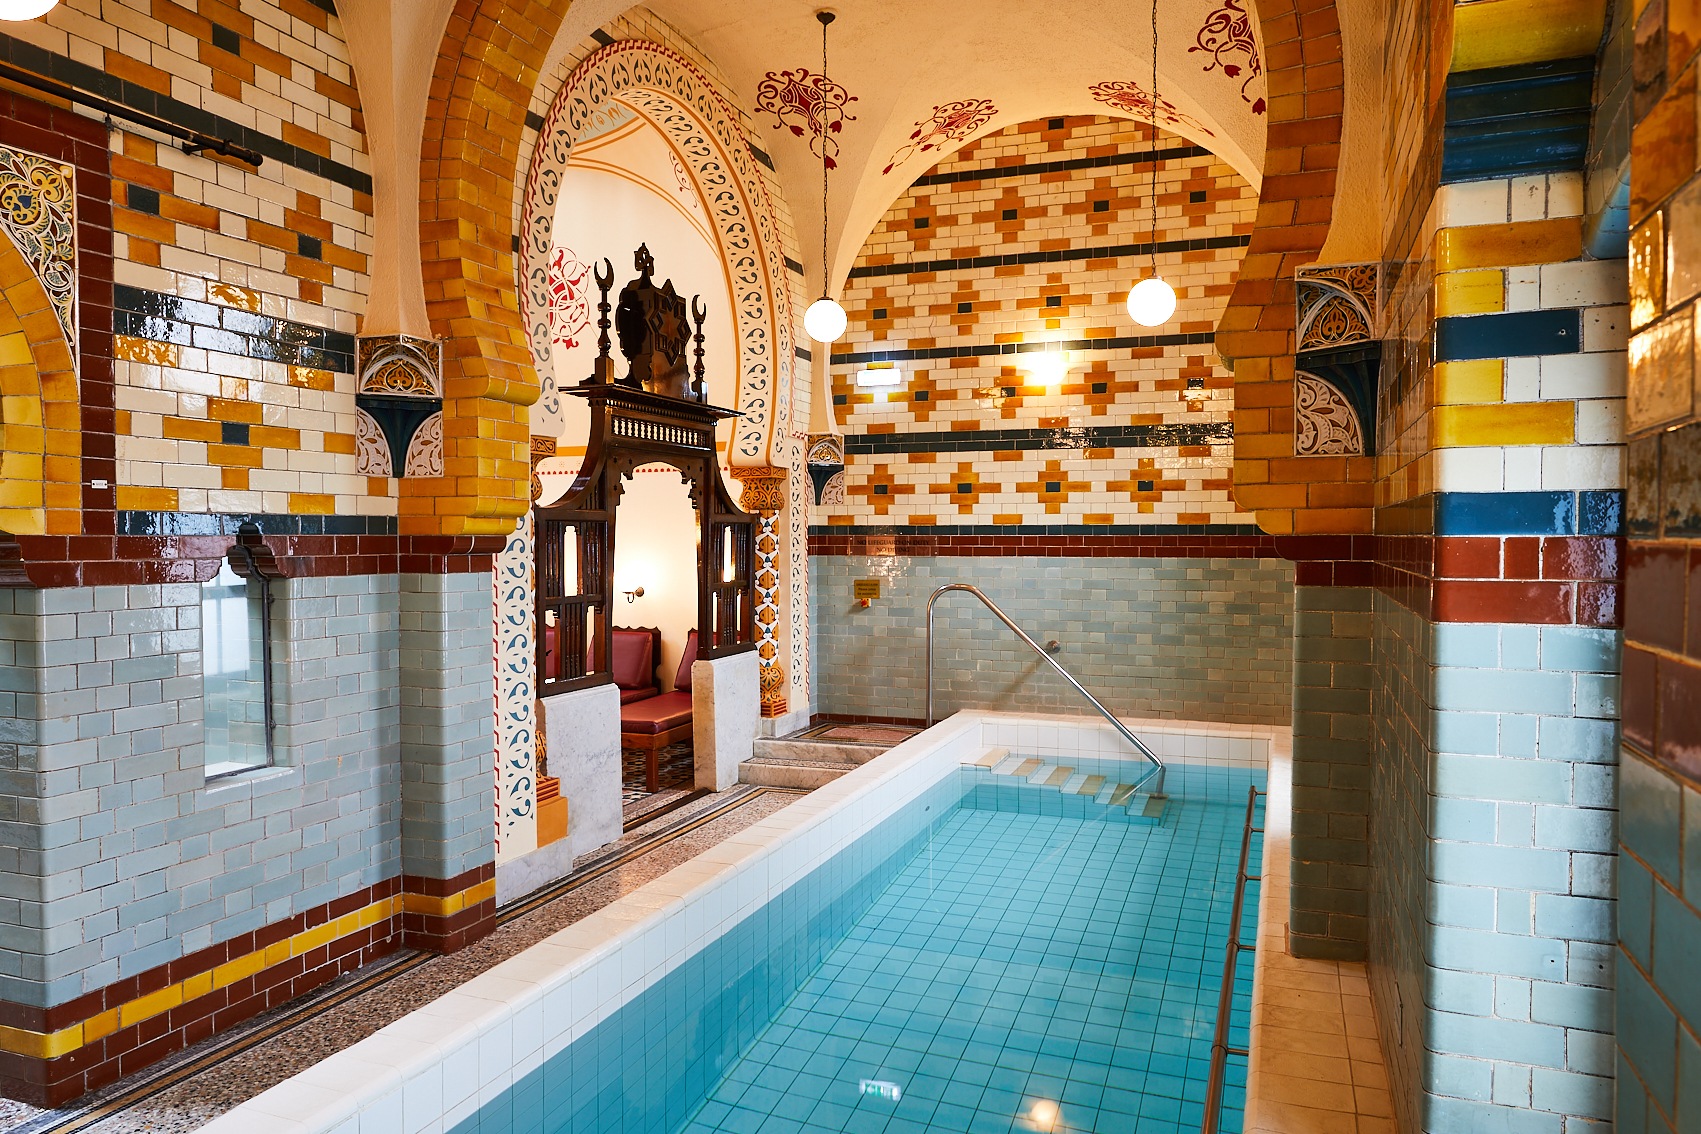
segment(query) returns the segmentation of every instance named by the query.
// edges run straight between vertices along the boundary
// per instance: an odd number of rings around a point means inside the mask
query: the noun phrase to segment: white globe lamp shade
[[[829,297],[821,297],[806,310],[804,321],[806,331],[815,341],[826,344],[834,342],[841,337],[847,327],[847,314],[839,303]]]
[[[44,15],[58,5],[59,0],[0,0],[0,21],[10,22],[32,20]]]
[[[1173,288],[1160,277],[1155,276],[1138,282],[1128,294],[1127,307],[1130,317],[1142,326],[1155,327],[1167,322],[1175,311],[1177,300]]]

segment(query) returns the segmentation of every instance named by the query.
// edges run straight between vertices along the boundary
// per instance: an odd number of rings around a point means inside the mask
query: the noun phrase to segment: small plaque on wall
[[[868,599],[878,599],[880,595],[880,581],[876,579],[859,579],[854,581],[854,597],[859,600]]]

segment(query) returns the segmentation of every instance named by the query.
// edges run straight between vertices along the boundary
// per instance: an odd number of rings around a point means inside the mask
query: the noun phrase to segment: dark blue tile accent
[[[1441,178],[1442,183],[1533,173],[1583,169],[1586,161],[1593,93],[1594,63],[1593,56],[1453,74],[1448,81]]]
[[[747,142],[747,148],[752,156],[761,164],[771,171],[775,170],[773,162],[770,156],[764,151],[751,143]]]
[[[784,257],[784,262],[787,269],[795,274],[804,275],[804,269],[801,263],[788,257]]]
[[[1622,490],[1580,491],[1577,530],[1578,535],[1623,536],[1626,532],[1626,493]]]
[[[135,185],[129,185],[127,189],[127,201],[130,208],[140,212],[152,215],[158,215],[160,210],[160,196],[157,190]]]
[[[1494,493],[1438,493],[1435,497],[1434,535],[1575,535],[1576,503],[1575,494],[1568,492],[1498,492]]]
[[[186,300],[123,285],[114,286],[114,333],[121,335],[193,346],[246,357],[349,373],[353,373],[355,342],[353,335],[211,304]]]
[[[1008,429],[938,432],[846,435],[845,453],[877,455],[920,452],[957,453],[997,450],[1025,450],[1174,447],[1184,445],[1226,444],[1233,439],[1233,423],[1225,422],[1149,424],[1145,425],[1076,427],[1065,429]]]
[[[812,361],[812,352],[800,346],[794,346],[794,355],[797,359],[808,362]]]
[[[249,445],[249,425],[244,423],[228,422],[221,422],[221,443],[228,445]]]
[[[863,266],[851,269],[849,279],[906,275],[917,273],[963,271],[1032,264],[1074,262],[1095,259],[1150,255],[1154,252],[1165,253],[1244,247],[1250,244],[1249,234],[1217,237],[1151,242],[938,260]],[[927,218],[918,218],[916,227],[927,227],[923,223]]]
[[[1436,362],[1508,357],[1579,353],[1581,338],[1581,312],[1576,309],[1559,309],[1472,316],[1449,316],[1436,319],[1435,358]]]
[[[591,37],[601,46],[605,47],[611,45],[615,42],[614,38],[600,28],[591,32]]]
[[[1026,176],[1087,169],[1111,168],[1150,163],[1155,158],[1162,161],[1212,155],[1212,151],[1198,146],[1169,147],[1155,152],[1149,150],[1104,156],[1005,166],[987,169],[954,171],[949,173],[926,175],[911,183],[916,187],[959,183],[967,181],[988,181],[1020,176]]]
[[[843,365],[889,361],[915,361],[964,357],[1005,356],[1063,350],[1118,350],[1177,345],[1206,345],[1214,343],[1214,332],[1133,336],[1097,339],[1080,339],[1048,342],[990,343],[924,349],[880,351],[830,355],[830,364]]]
[[[811,525],[808,530],[810,536],[885,536],[908,537],[943,536],[973,536],[996,537],[1087,535],[1156,536],[1261,536],[1265,534],[1254,524],[1217,524],[1195,525],[1152,524],[1115,525],[1058,524],[1047,525]]]
[[[524,120],[525,127],[535,132],[541,132],[545,124],[544,117],[531,110],[527,110]]]
[[[117,512],[117,535],[220,535],[235,536],[244,524],[254,523],[265,535],[317,534],[395,536],[398,528],[396,517],[372,516],[305,516],[260,514],[254,515],[134,511]]]
[[[285,142],[276,137],[126,81],[97,68],[45,50],[8,35],[0,34],[0,61],[40,74],[193,130],[235,142],[269,159],[301,169],[369,196],[373,192],[371,175]]]

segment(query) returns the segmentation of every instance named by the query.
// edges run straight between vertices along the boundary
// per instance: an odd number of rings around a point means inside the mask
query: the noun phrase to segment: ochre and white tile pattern
[[[974,452],[856,453],[853,440],[844,477],[846,502],[817,508],[830,524],[1191,524],[1247,522],[1229,497],[1231,381],[1208,341],[1066,351],[1062,381],[1052,385],[1033,368],[1040,353],[984,354],[898,363],[904,379],[890,391],[855,387],[856,362],[832,366],[833,402],[846,438],[878,434],[964,435],[977,430],[1065,430],[1082,427],[1222,425],[1206,444],[1096,448],[1063,436],[1057,449],[1004,449],[994,442]],[[1132,154],[1151,147],[1149,127],[1095,115],[1027,122],[975,141],[935,166],[930,175],[988,170],[987,179],[914,186],[893,204],[861,250],[856,267],[1139,244],[1151,240],[1149,163],[996,176],[1000,167]],[[1150,272],[1147,256],[1119,256],[890,275],[851,275],[843,294],[851,325],[834,354],[1212,333],[1245,249],[1237,245],[1159,253],[1158,269],[1177,289],[1180,304],[1169,322],[1152,330],[1135,325],[1124,306],[1130,285]],[[1243,178],[1217,157],[1202,153],[1162,160],[1156,179],[1159,242],[1243,236],[1251,231],[1257,196]],[[1160,130],[1158,149],[1187,148],[1186,141]]]

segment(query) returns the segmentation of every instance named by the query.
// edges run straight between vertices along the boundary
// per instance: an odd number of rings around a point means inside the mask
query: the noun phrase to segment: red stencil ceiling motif
[[[840,133],[845,122],[855,120],[857,116],[847,113],[848,104],[857,100],[846,88],[825,76],[800,67],[797,71],[768,72],[757,88],[757,110],[776,115],[775,128],[786,127],[797,137],[809,136],[812,153],[824,158],[827,168],[835,168],[839,142],[831,136]]]
[[[1250,104],[1254,114],[1264,114],[1267,102],[1261,97],[1254,99],[1246,88],[1263,73],[1250,17],[1241,5],[1244,0],[1222,0],[1222,5],[1209,15],[1196,35],[1196,45],[1188,49],[1189,53],[1207,52],[1212,61],[1203,68],[1206,73],[1220,68],[1225,77],[1236,78],[1246,72],[1240,88],[1242,99]],[[1229,60],[1236,55],[1244,57],[1244,65]]]
[[[1094,99],[1115,109],[1138,121],[1151,121],[1153,117],[1153,100],[1135,80],[1098,83],[1089,89]],[[1160,96],[1157,100],[1156,118],[1159,123],[1174,126],[1185,126],[1214,138],[1214,132],[1190,116],[1179,111],[1176,106]]]
[[[915,154],[928,152],[948,142],[962,140],[992,119],[998,111],[990,100],[980,99],[959,101],[935,106],[930,117],[918,122],[905,144],[894,153],[883,170],[883,174],[890,173],[892,169]]]
[[[578,336],[589,328],[588,284],[590,267],[579,262],[575,254],[565,246],[555,246],[551,252],[548,275],[548,316],[552,342],[570,350],[579,344]]]

